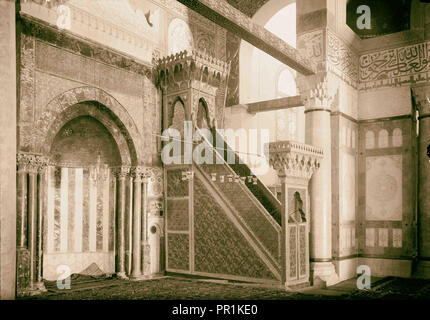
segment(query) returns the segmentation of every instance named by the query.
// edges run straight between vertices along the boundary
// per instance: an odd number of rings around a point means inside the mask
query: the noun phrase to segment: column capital
[[[136,166],[131,169],[131,174],[136,182],[148,182],[148,180],[151,176],[151,168],[146,166]]]
[[[327,72],[322,72],[317,74],[309,76],[297,75],[297,85],[299,89],[302,100],[304,104],[306,110],[319,109],[326,109],[330,111],[336,95],[338,90],[338,86],[337,82],[331,80],[331,75]]]
[[[112,168],[113,172],[114,175],[120,179],[124,179],[128,176],[130,175],[131,170],[131,166],[117,166],[119,167],[114,167]]]
[[[146,183],[150,181],[152,179],[156,179],[162,176],[162,168],[145,166],[141,165],[143,166],[128,167],[129,172],[131,176],[132,176],[136,179],[137,177]],[[124,168],[122,167],[117,167],[120,168]]]
[[[270,163],[277,172],[278,176],[282,179],[293,178],[299,178],[304,179],[307,181],[311,178],[313,173],[320,167],[320,163],[323,156],[323,150],[320,148],[300,143],[289,141],[282,141],[270,143],[269,147]]]
[[[43,172],[44,170],[48,165],[50,161],[49,158],[43,155],[38,154],[22,153],[21,152],[17,154],[17,161],[18,171],[23,171],[31,173],[34,173]]]
[[[419,109],[420,113],[421,113],[425,114],[430,113],[430,86],[419,86],[421,87],[416,87],[412,88],[412,94],[415,101]]]

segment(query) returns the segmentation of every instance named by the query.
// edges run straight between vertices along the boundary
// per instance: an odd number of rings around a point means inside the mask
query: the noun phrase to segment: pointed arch
[[[72,89],[60,94],[49,102],[45,110],[36,122],[32,136],[32,141],[31,145],[32,151],[44,154],[48,154],[53,141],[58,131],[65,123],[78,116],[87,115],[97,119],[109,130],[120,148],[123,163],[136,164],[143,163],[144,159],[143,154],[143,141],[138,129],[132,118],[124,107],[113,97],[106,92],[98,88],[86,86]]]

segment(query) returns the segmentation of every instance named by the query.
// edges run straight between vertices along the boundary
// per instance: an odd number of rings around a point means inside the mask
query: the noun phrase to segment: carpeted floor
[[[175,277],[165,277],[158,279],[137,282],[133,282],[112,278],[79,276],[71,280],[71,289],[58,290],[55,282],[46,284],[48,291],[38,296],[26,297],[20,299],[53,300],[171,300],[175,299],[184,300],[313,300],[336,299],[345,300],[392,299],[430,299],[430,280],[387,278],[372,282],[372,290],[357,290],[354,278],[332,287],[324,289],[309,288],[296,292],[290,292],[274,287],[266,287],[242,283],[229,283],[225,281],[213,281],[198,279],[190,279]]]

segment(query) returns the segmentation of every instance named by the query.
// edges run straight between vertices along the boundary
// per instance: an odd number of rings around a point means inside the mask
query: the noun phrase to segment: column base
[[[45,292],[47,292],[47,290],[43,282],[38,282],[40,283],[35,283],[30,287],[25,289],[20,292],[19,292],[18,296],[23,297],[28,296],[32,296],[39,295]]]
[[[125,273],[126,272],[118,272],[115,274],[117,278],[125,280],[129,279],[128,278]]]
[[[414,278],[430,279],[430,261],[426,260],[419,260],[417,264],[416,270],[413,275]]]
[[[47,290],[43,282],[38,282],[34,284],[34,289],[41,292],[47,292]]]
[[[150,280],[155,278],[154,275],[142,275],[138,276],[132,276],[128,279],[131,281],[139,281]]]
[[[332,262],[312,262],[310,266],[310,272],[311,284],[312,286],[325,287],[333,285],[340,281],[338,276],[336,273],[334,265]]]

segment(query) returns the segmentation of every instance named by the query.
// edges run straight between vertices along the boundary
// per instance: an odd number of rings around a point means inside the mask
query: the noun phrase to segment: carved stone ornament
[[[202,82],[202,85],[211,86],[217,88],[226,76],[228,71],[228,64],[225,62],[217,59],[204,52],[194,51],[188,53],[186,50],[163,58],[153,62],[153,64],[158,66],[155,69],[155,80],[158,86],[160,86],[166,94],[170,91],[176,91],[190,88],[194,80]]]
[[[18,153],[17,156],[17,161],[18,171],[22,171],[32,173],[43,172],[44,169],[48,166],[50,161],[48,157],[42,155],[25,153]]]
[[[301,97],[306,109],[310,109],[321,108],[330,109],[333,103],[334,99],[337,94],[338,88],[338,80],[334,78],[334,75],[326,72],[310,76],[297,75],[297,83],[300,93]]]
[[[320,163],[323,157],[323,152],[321,148],[316,147],[300,143],[289,141],[281,141],[279,142],[274,142],[269,145],[269,157],[270,164],[277,172],[279,177],[284,177],[303,178],[309,180],[314,172],[320,167]]]
[[[156,168],[144,166],[136,166],[131,168],[131,175],[134,177],[135,181],[141,180],[141,181],[146,183],[151,181],[151,179],[154,179],[160,176],[161,176],[161,170],[160,168]]]
[[[113,174],[120,179],[123,179],[130,175],[131,169],[131,167],[129,166],[120,166],[112,168]]]

